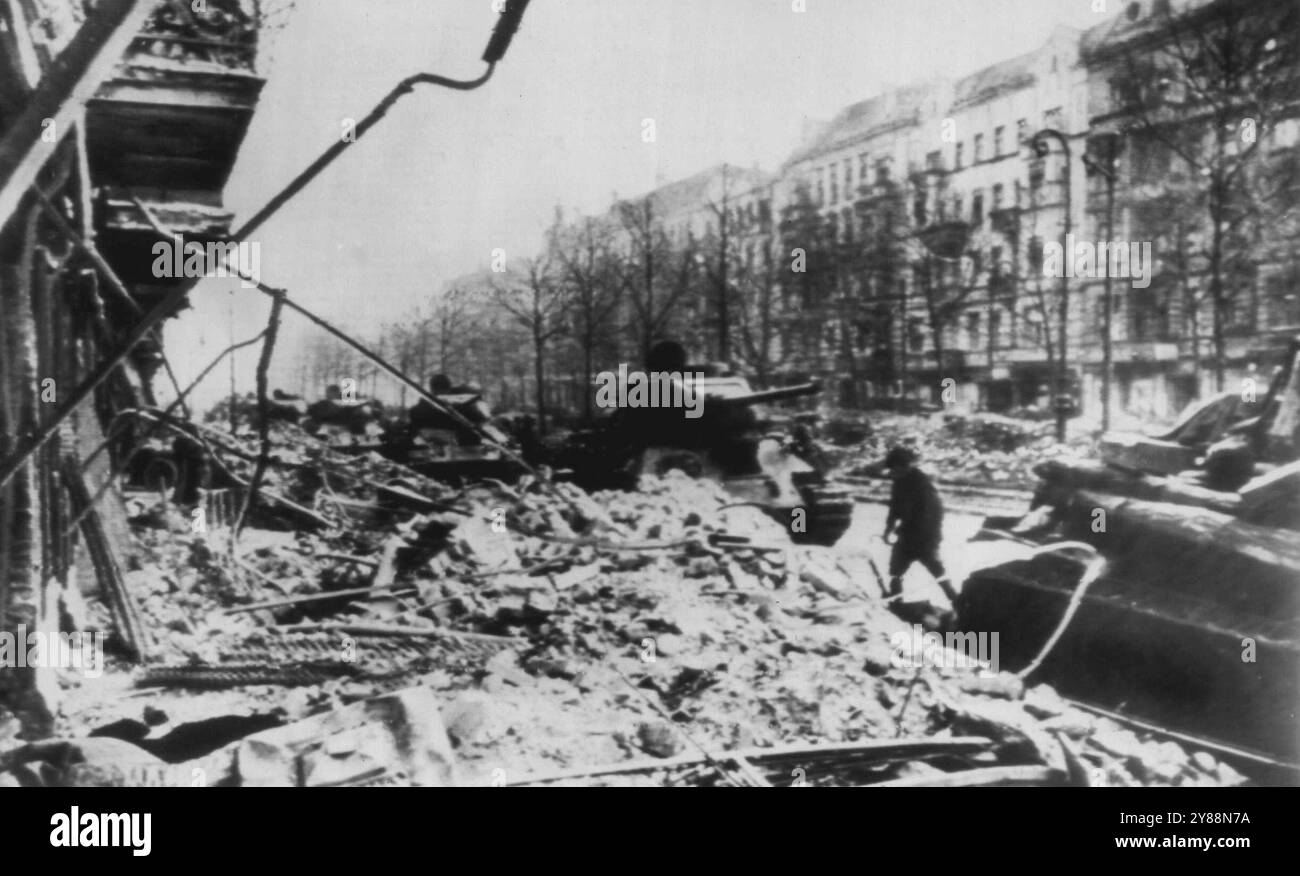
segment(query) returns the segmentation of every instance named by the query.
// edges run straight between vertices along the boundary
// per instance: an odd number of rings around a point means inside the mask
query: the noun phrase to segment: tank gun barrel
[[[710,397],[706,395],[707,403],[738,407],[749,406],[782,401],[815,395],[821,392],[821,386],[817,381],[793,386],[777,388],[730,397]]]

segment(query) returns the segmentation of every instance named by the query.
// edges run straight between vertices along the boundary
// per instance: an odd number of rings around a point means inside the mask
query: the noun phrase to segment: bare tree
[[[731,360],[731,338],[732,318],[736,295],[734,285],[739,255],[736,240],[738,236],[736,213],[733,206],[731,173],[728,164],[721,167],[721,190],[719,199],[710,199],[706,205],[715,221],[709,230],[701,261],[704,266],[715,317],[717,359],[723,363]]]
[[[825,222],[806,185],[800,184],[783,210],[779,230],[782,285],[783,345],[802,369],[814,374],[825,370],[823,355],[826,323],[832,314],[830,307],[835,257]]]
[[[524,262],[523,276],[510,281],[499,282],[495,291],[497,303],[513,317],[517,324],[527,332],[532,342],[538,433],[545,436],[547,429],[546,390],[546,361],[550,342],[562,334],[565,328],[563,320],[566,306],[566,286],[558,275],[555,254],[554,236],[558,231],[552,231],[552,241],[541,254]]]
[[[600,350],[612,342],[611,322],[623,304],[624,296],[625,272],[613,248],[611,228],[607,225],[589,217],[580,219],[571,227],[558,231],[554,237],[556,258],[564,288],[564,323],[568,334],[576,344],[580,357],[584,417],[590,421],[593,415],[591,386],[595,372],[595,360]]]
[[[781,317],[781,264],[770,243],[764,240],[751,259],[746,259],[741,265],[736,277],[739,305],[737,309],[741,362],[752,372],[761,386],[770,386],[775,371],[783,364],[785,358],[779,344]]]
[[[977,287],[978,267],[975,253],[968,252],[954,259],[944,257],[926,249],[920,253],[914,267],[917,280],[916,287],[923,303],[935,353],[936,364],[941,373],[947,366],[946,359],[947,349],[945,335],[956,319],[965,309],[968,301]]]
[[[1096,49],[1097,61],[1117,60],[1120,76],[1113,81],[1112,96],[1138,151],[1133,182],[1140,185],[1148,178],[1173,191],[1177,201],[1198,212],[1204,221],[1178,243],[1184,266],[1198,272],[1207,284],[1216,386],[1222,390],[1226,360],[1225,332],[1242,293],[1254,287],[1262,234],[1275,223],[1277,211],[1295,210],[1294,172],[1277,177],[1275,156],[1270,154],[1276,123],[1296,116],[1300,92],[1300,10],[1292,0],[1216,0],[1175,10],[1174,4],[1157,4],[1152,22],[1135,32]],[[1294,168],[1294,154],[1281,157]]]
[[[430,317],[434,356],[438,371],[443,374],[465,371],[468,365],[473,325],[471,311],[472,291],[457,286],[449,289],[433,304]]]
[[[645,361],[655,340],[672,333],[672,327],[681,315],[684,303],[695,288],[698,249],[692,235],[687,235],[676,248],[656,215],[652,197],[637,201],[620,203],[614,208],[628,238],[628,252],[622,263],[624,275],[622,283],[630,308],[629,328],[639,350],[641,361]]]

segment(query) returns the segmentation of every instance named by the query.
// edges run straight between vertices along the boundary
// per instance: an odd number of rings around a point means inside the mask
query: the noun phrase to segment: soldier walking
[[[929,477],[916,466],[916,453],[908,448],[896,445],[886,456],[884,466],[893,481],[885,532],[886,543],[895,533],[889,565],[890,583],[889,588],[890,598],[902,596],[902,578],[913,562],[920,562],[934,577],[947,598],[955,605],[957,597],[938,554],[942,536],[943,506],[937,490]]]

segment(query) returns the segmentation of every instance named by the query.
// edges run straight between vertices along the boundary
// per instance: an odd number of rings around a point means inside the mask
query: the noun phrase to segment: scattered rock
[[[1067,709],[1068,705],[1051,686],[1040,684],[1026,690],[1024,694],[1024,707],[1027,712],[1040,719],[1050,719],[1064,714]]]
[[[987,677],[980,675],[964,678],[959,682],[960,689],[966,692],[1012,700],[1019,700],[1024,693],[1024,684],[1020,679],[1010,673],[1002,672],[995,676]],[[1034,713],[1026,707],[1026,712]]]
[[[683,745],[674,727],[666,722],[662,721],[649,721],[638,724],[636,732],[637,740],[642,750],[653,756],[663,758],[673,757],[682,751]]]
[[[441,709],[441,716],[449,737],[458,746],[471,742],[478,738],[487,721],[491,698],[485,694],[474,692],[465,692]]]

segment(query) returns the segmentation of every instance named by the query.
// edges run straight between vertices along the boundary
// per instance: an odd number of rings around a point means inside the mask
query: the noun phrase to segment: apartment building
[[[784,165],[782,190],[787,200],[807,196],[842,243],[870,248],[878,264],[865,266],[867,275],[879,270],[880,255],[900,262],[885,284],[858,279],[850,291],[863,307],[860,322],[869,324],[846,344],[833,325],[827,327],[824,350],[850,349],[872,365],[847,379],[860,384],[844,395],[864,398],[899,392],[936,400],[950,377],[963,405],[999,409],[1045,401],[1052,376],[1052,330],[1058,318],[1050,283],[1024,282],[1046,239],[1059,238],[1065,220],[1065,151],[1058,146],[1045,159],[1030,156],[1028,139],[1043,127],[1061,131],[1078,162],[1076,143],[1085,127],[1085,81],[1078,63],[1078,31],[1061,27],[1041,48],[961,78],[895,89],[847,108]],[[1082,214],[1082,173],[1070,174],[1072,213]],[[870,325],[887,308],[891,324],[882,332]],[[842,373],[845,354],[833,355]]]
[[[949,387],[961,406],[999,411],[1051,403],[1065,352],[1065,390],[1078,399],[1086,416],[1100,418],[1107,371],[1104,338],[1110,306],[1111,409],[1141,416],[1170,417],[1191,400],[1254,375],[1263,380],[1300,322],[1300,267],[1296,255],[1296,145],[1300,143],[1294,33],[1295,5],[1284,0],[1194,0],[1174,7],[1164,0],[1135,1],[1087,32],[1061,27],[1035,50],[957,79],[895,88],[846,108],[794,152],[781,171],[779,212],[810,203],[838,245],[829,252],[848,276],[823,285],[818,344],[799,355],[802,369],[838,379],[845,401],[899,393],[934,401]],[[1196,52],[1196,44],[1227,26],[1243,47],[1277,57],[1270,93],[1248,108],[1182,94],[1159,103],[1157,126],[1137,118],[1131,93],[1148,88],[1195,90],[1150,66]],[[1268,173],[1274,204],[1253,203],[1254,191],[1223,207],[1229,215],[1257,211],[1261,219],[1251,239],[1243,229],[1233,261],[1224,256],[1217,294],[1203,252],[1207,247],[1206,198],[1215,174],[1231,180],[1242,170]],[[1151,263],[1128,266],[1147,275],[1112,277],[1109,295],[1101,265],[1074,264],[1079,245],[1095,253],[1117,242]],[[1215,111],[1234,132],[1223,149],[1194,168],[1178,166],[1178,144],[1215,143],[1206,126]],[[799,312],[816,306],[794,295],[786,322],[798,336]],[[1263,161],[1255,166],[1244,133],[1248,117]]]
[[[1142,290],[1118,283],[1111,294],[1113,405],[1137,413],[1167,417],[1194,398],[1224,389],[1236,389],[1245,378],[1266,377],[1300,327],[1300,262],[1296,257],[1297,147],[1300,143],[1300,84],[1296,42],[1300,13],[1292,0],[1197,0],[1173,5],[1167,0],[1128,2],[1118,15],[1086,32],[1081,41],[1081,59],[1088,72],[1089,153],[1100,156],[1117,155],[1112,180],[1102,171],[1089,178],[1086,219],[1091,239],[1112,239],[1149,243],[1155,256],[1152,283]],[[1257,239],[1226,247],[1221,259],[1220,294],[1213,292],[1213,266],[1204,254],[1213,248],[1208,209],[1213,209],[1221,180],[1223,193],[1217,199],[1226,223],[1257,210],[1266,219]],[[1102,280],[1081,282],[1086,311],[1083,365],[1094,401],[1100,402],[1105,295]],[[1260,59],[1262,72],[1252,72],[1247,95],[1197,94],[1200,82],[1223,64],[1213,58],[1228,50]],[[1277,172],[1266,187],[1235,190],[1230,181],[1260,172]]]
[[[802,273],[793,261],[786,275],[780,358],[793,377],[834,381],[840,402],[851,405],[894,390],[904,364],[898,351],[907,344],[906,281],[896,262],[897,243],[906,232],[900,201],[909,170],[917,163],[925,135],[921,127],[936,115],[940,90],[936,83],[924,83],[893,89],[850,106],[820,128],[785,161],[778,186],[781,259],[805,258]]]
[[[689,254],[695,272],[678,272],[691,289],[658,334],[675,333],[697,358],[730,360],[768,380],[821,378],[845,405],[903,396],[995,412],[1049,406],[1060,391],[1077,399],[1085,416],[1100,420],[1108,372],[1112,411],[1170,417],[1189,401],[1251,375],[1263,378],[1300,325],[1300,258],[1295,254],[1300,100],[1295,94],[1295,33],[1281,33],[1270,51],[1291,59],[1258,130],[1259,152],[1282,171],[1274,194],[1292,208],[1239,247],[1242,258],[1222,265],[1218,311],[1204,258],[1204,185],[1171,159],[1167,142],[1205,137],[1206,107],[1171,101],[1161,109],[1163,137],[1137,123],[1131,93],[1146,87],[1133,64],[1148,65],[1223,9],[1243,23],[1245,39],[1297,12],[1292,0],[1133,1],[1087,32],[1060,26],[1039,47],[956,79],[904,84],[846,107],[827,123],[809,125],[805,138],[775,174],[723,164],[616,204],[605,219],[626,251],[639,224],[657,229],[664,253]],[[1097,249],[1114,243],[1150,245],[1145,277],[1111,277],[1110,292],[1097,262],[1075,266],[1076,246]],[[1222,159],[1219,170],[1231,172],[1233,152]],[[1105,365],[1108,311],[1111,366]],[[663,263],[657,284],[672,285]],[[1147,72],[1159,87],[1172,77]]]

